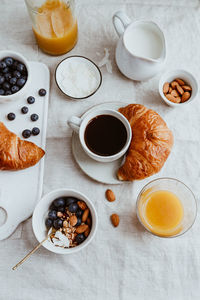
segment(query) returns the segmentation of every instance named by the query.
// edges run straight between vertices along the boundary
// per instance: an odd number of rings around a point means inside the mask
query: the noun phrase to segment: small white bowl
[[[17,92],[11,95],[0,95],[0,103],[6,103],[8,102],[20,100],[25,93],[27,92],[31,79],[30,69],[29,64],[25,57],[19,53],[14,51],[5,50],[1,50],[3,51],[0,51],[0,60],[1,60],[6,57],[11,57],[21,62],[26,66],[27,70],[27,80],[23,87]]]
[[[172,70],[165,73],[161,76],[159,83],[159,91],[160,95],[166,104],[167,104],[172,107],[181,107],[184,105],[188,104],[193,101],[194,101],[198,93],[198,85],[197,81],[193,75],[189,72],[185,70],[177,69],[179,70]],[[192,91],[191,96],[189,100],[183,103],[174,103],[168,100],[165,96],[163,92],[163,87],[164,83],[169,82],[169,83],[176,79],[177,78],[183,79],[187,84],[188,84],[192,87]]]
[[[57,66],[55,72],[55,80],[58,87],[61,91],[64,94],[69,98],[74,100],[78,100],[85,99],[93,95],[97,92],[101,85],[102,81],[102,76],[101,72],[99,68],[93,61],[86,57],[77,55],[75,55],[67,57],[60,62]],[[70,94],[70,92],[64,89],[63,85],[62,87],[62,82],[61,80],[63,77],[62,73],[64,72],[66,67],[68,66],[70,62],[72,63],[79,64],[83,64],[83,63],[88,66],[93,73],[94,73],[97,80],[97,84],[95,88],[89,93],[87,95],[83,95],[79,97],[77,97],[74,95]]]
[[[71,189],[67,189],[63,188],[64,189],[58,189],[51,192],[45,195],[40,201],[37,205],[34,211],[32,221],[32,225],[35,236],[40,243],[47,235],[47,229],[45,225],[45,220],[47,217],[50,205],[56,198],[64,196],[64,197],[69,196],[75,197],[85,202],[90,210],[91,215],[92,219],[92,225],[90,233],[83,243],[73,248],[64,248],[58,247],[54,245],[48,240],[43,243],[43,246],[50,251],[59,254],[71,254],[79,251],[89,245],[94,237],[96,233],[98,223],[98,219],[96,211],[94,206],[92,202],[85,195],[81,193]]]

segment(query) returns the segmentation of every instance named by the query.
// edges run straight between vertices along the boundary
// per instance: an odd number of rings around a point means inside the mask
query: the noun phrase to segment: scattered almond
[[[192,91],[192,88],[189,86],[185,85],[181,87],[184,89],[182,90],[187,91]]]
[[[119,224],[120,220],[118,215],[116,214],[112,214],[110,218],[111,218],[111,221],[114,227],[117,227]]]
[[[61,212],[57,212],[57,217],[60,217],[58,218],[63,217],[63,213]]]
[[[79,233],[77,234],[82,233],[83,233],[88,229],[88,225],[87,224],[83,224],[79,226],[76,228],[76,233]]]
[[[166,94],[168,93],[169,89],[169,84],[167,81],[163,86],[163,93]]]
[[[86,209],[85,210],[82,216],[82,222],[86,222],[87,219],[89,214],[89,209],[88,208]]]
[[[181,102],[183,103],[187,101],[190,97],[190,93],[188,92],[184,92],[183,96],[182,94]]]
[[[83,201],[78,201],[77,203],[79,207],[83,210],[85,210],[87,207],[86,203]]]
[[[184,91],[182,87],[180,85],[176,85],[176,88],[179,94],[182,95],[183,95]]]
[[[63,222],[63,227],[66,228],[70,225],[69,224],[66,220]]]
[[[178,82],[178,84],[181,86],[185,85],[185,83],[182,79],[176,78],[178,79],[174,79]]]
[[[77,217],[75,215],[71,215],[73,216],[70,216],[69,221],[71,226],[75,226],[77,223]]]
[[[106,190],[106,197],[109,202],[111,202],[115,201],[116,198],[114,193],[111,189],[107,189],[109,190]]]

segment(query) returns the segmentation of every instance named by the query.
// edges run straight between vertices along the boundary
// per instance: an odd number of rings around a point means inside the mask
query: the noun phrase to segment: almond
[[[115,201],[116,198],[114,192],[112,190],[108,189],[107,191],[106,189],[106,197],[109,202],[111,202]]]
[[[171,82],[171,86],[174,90],[178,84],[176,81],[172,81],[174,82]]]
[[[88,226],[88,230],[87,228],[86,231],[84,233],[85,237],[89,237],[88,236],[90,232],[90,228]]]
[[[86,222],[87,219],[89,214],[89,209],[88,208],[86,209],[85,210],[82,216],[82,222]]]
[[[77,223],[77,217],[75,215],[71,215],[73,216],[70,216],[69,221],[71,226],[75,226]]]
[[[88,225],[84,224],[81,225],[76,228],[76,233],[79,233],[77,234],[85,232],[88,228]]]
[[[185,85],[181,87],[184,89],[182,90],[187,91],[192,91],[192,88],[189,86]]]
[[[83,210],[85,210],[87,207],[86,203],[83,201],[78,201],[77,203],[79,207]]]
[[[176,88],[179,94],[182,95],[183,95],[184,91],[182,87],[180,85],[176,85]]]
[[[61,217],[59,218],[63,217],[63,213],[61,212],[57,212],[57,217]]]
[[[178,82],[178,84],[181,86],[185,85],[185,83],[182,79],[176,78],[178,79],[174,79]]]
[[[182,94],[181,102],[183,103],[187,101],[190,97],[191,96],[189,92],[184,92],[183,96]]]
[[[171,95],[171,94],[167,94],[165,95],[168,100],[172,102],[177,103],[177,98]]]
[[[169,82],[166,82],[163,86],[163,93],[166,94],[168,93],[169,89]]]
[[[172,90],[171,95],[174,97],[179,97],[179,92],[178,94],[177,90]]]
[[[112,214],[110,218],[111,218],[111,221],[114,227],[117,227],[119,224],[120,220],[118,215],[116,214]]]
[[[172,87],[169,87],[169,94],[173,91]]]
[[[92,223],[92,222],[90,217],[88,217],[86,222],[90,227]]]

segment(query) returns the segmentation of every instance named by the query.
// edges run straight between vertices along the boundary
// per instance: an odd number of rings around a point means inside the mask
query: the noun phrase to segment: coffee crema
[[[114,155],[118,153],[122,150],[126,143],[127,139],[127,131],[125,125],[117,118],[111,115],[98,115],[89,122],[85,130],[84,138],[86,144],[90,151],[98,155],[103,156],[110,156]]]

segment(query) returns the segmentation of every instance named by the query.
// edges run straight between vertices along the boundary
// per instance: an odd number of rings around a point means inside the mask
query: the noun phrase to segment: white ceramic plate
[[[44,158],[42,158],[40,162],[36,165],[27,169],[18,171],[0,171],[0,205],[1,221],[4,220],[0,224],[0,241],[11,235],[19,224],[26,219],[31,216],[32,213],[36,204],[41,198],[43,182]],[[33,142],[45,150],[46,136],[46,132],[48,109],[49,88],[50,78],[48,68],[43,63],[35,62],[30,62],[31,81],[29,91],[20,100],[8,103],[0,104],[0,120],[4,123],[7,128],[17,134],[22,139],[22,131],[25,129],[31,129],[34,127],[40,127],[40,134],[37,136],[31,136],[27,141]],[[8,121],[6,116],[10,112],[16,113],[16,119],[13,121]],[[35,122],[30,121],[30,115],[36,112],[39,116],[39,120]],[[41,88],[45,88],[47,92],[46,96],[42,97],[38,95],[38,90]],[[34,96],[36,100],[32,105],[28,104],[26,100],[28,96]],[[26,105],[29,109],[29,112],[25,115],[21,113],[21,108]],[[2,207],[6,212],[7,216],[3,217],[3,212]]]
[[[80,143],[78,135],[74,132],[73,131],[72,140],[72,151],[75,159],[77,163],[83,172],[93,179],[99,182],[107,184],[120,184],[124,183],[124,182],[117,179],[116,174],[118,169],[122,163],[122,162],[124,158],[121,158],[115,161],[108,163],[104,163],[98,162],[90,158],[84,151]],[[112,109],[117,110],[121,107],[128,105],[128,103],[118,102],[109,102],[107,103],[103,103],[95,106],[91,108],[86,112],[83,114],[81,118],[82,118],[93,111],[93,110],[100,109]]]

